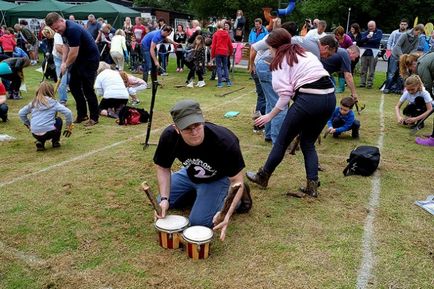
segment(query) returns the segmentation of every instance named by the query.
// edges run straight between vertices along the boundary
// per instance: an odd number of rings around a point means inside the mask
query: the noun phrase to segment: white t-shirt
[[[306,33],[305,38],[313,38],[318,40],[319,39],[325,36],[327,34],[324,32],[320,34],[318,32],[317,28],[309,30],[307,34]]]
[[[110,52],[118,52],[122,54],[123,55],[125,50],[126,52],[127,50],[126,45],[126,41],[124,36],[120,35],[114,35],[111,41],[111,45]]]
[[[407,93],[409,92],[405,90],[399,101],[402,103],[406,101],[411,104],[415,103],[416,96],[417,97],[423,97],[426,104],[427,103],[431,103],[434,107],[434,102],[429,93],[429,92],[424,89],[421,91],[419,91],[414,94]]]
[[[128,99],[129,95],[124,83],[118,71],[107,69],[99,73],[95,81],[94,87],[98,95],[100,96],[102,95],[104,99]]]
[[[59,58],[61,59],[62,57],[56,50],[56,44],[59,45],[63,45],[63,41],[62,37],[59,33],[55,33],[54,36],[54,42],[53,49],[52,53],[54,57]]]

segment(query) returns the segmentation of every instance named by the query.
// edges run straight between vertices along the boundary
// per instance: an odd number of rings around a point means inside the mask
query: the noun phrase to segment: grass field
[[[152,161],[155,145],[142,150],[147,125],[120,127],[112,119],[102,117],[99,124],[89,129],[77,124],[70,139],[61,138],[62,148],[36,152],[32,136],[20,122],[17,113],[32,97],[41,77],[32,66],[25,71],[28,90],[23,100],[7,102],[10,107],[9,122],[0,124],[0,132],[16,137],[16,141],[0,143],[0,288],[297,288],[355,288],[364,253],[362,242],[372,188],[372,177],[343,177],[342,172],[350,151],[359,144],[377,145],[381,130],[379,109],[382,96],[378,89],[359,89],[359,95],[367,107],[358,118],[361,122],[361,137],[357,140],[346,137],[340,139],[326,138],[317,148],[322,166],[320,196],[317,200],[287,198],[285,190],[297,188],[305,179],[303,159],[299,151],[295,156],[287,155],[270,180],[269,188],[264,191],[252,185],[254,204],[250,214],[233,216],[225,242],[214,239],[209,260],[193,261],[182,251],[165,250],[159,247],[153,223],[153,212],[140,188],[140,183],[145,180],[157,191],[155,173]],[[408,130],[395,124],[394,106],[398,99],[398,95],[386,95],[384,99],[384,145],[378,174],[381,188],[378,207],[375,211],[373,254],[375,260],[367,288],[434,288],[434,217],[413,204],[434,192],[434,149],[416,145]],[[200,89],[175,88],[175,84],[183,84],[187,75],[174,72],[172,60],[168,76],[161,79],[163,87],[158,89],[150,143],[156,143],[162,130],[172,122],[168,110],[178,99],[193,98],[200,102],[207,120],[228,127],[239,137],[247,168],[254,171],[263,164],[271,148],[259,135],[252,133],[251,115],[256,99],[253,83],[248,74],[239,69],[234,75],[232,88],[216,89],[215,82],[207,81],[207,86]],[[142,107],[149,109],[151,89],[139,95]],[[241,113],[235,118],[227,119],[222,116],[232,109]],[[222,97],[216,95],[242,87],[241,91]],[[432,121],[427,121],[426,128],[418,134],[431,133]],[[376,88],[384,79],[384,74],[377,74]],[[75,106],[70,95],[69,107],[74,111]]]

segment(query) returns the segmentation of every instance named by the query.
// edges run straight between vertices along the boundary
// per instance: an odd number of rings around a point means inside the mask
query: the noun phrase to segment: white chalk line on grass
[[[55,168],[60,167],[72,162],[82,160],[98,153],[120,145],[137,138],[144,137],[146,134],[140,134],[121,141],[117,142],[99,149],[95,150],[89,152],[72,158],[53,165],[47,167],[32,173],[27,174],[17,177],[6,182],[0,183],[0,188],[14,183],[21,180],[26,179],[47,171],[51,170]],[[0,252],[7,255],[24,262],[29,266],[43,266],[47,264],[47,261],[43,260],[36,256],[24,253],[16,249],[7,246],[0,240]],[[239,99],[252,92],[252,90],[235,98],[219,104],[207,110],[212,110],[216,108],[235,101]],[[151,133],[155,133],[167,127],[167,125],[150,131]],[[203,109],[206,110],[207,108]]]
[[[375,256],[373,251],[375,243],[374,231],[374,224],[376,212],[379,205],[379,199],[381,191],[381,178],[380,173],[376,171],[372,179],[372,185],[371,194],[368,206],[368,214],[365,221],[362,243],[362,259],[357,278],[357,283],[356,285],[358,289],[366,289],[372,277],[372,271],[375,264]],[[377,145],[381,152],[383,148],[384,140],[384,94],[382,94],[379,108],[380,118],[380,133]]]
[[[27,174],[17,177],[5,182],[0,183],[0,188],[14,183],[16,182],[39,174],[68,164],[72,162],[79,161],[98,153],[120,145],[137,138],[146,136],[144,134],[140,134],[135,136],[134,136],[122,141],[117,142],[99,149],[91,151],[81,155],[72,158],[53,165],[51,165],[40,170]],[[233,99],[227,101],[206,110],[213,110],[216,108],[235,101],[252,92],[249,91]],[[151,133],[155,133],[167,127],[167,125],[153,130],[152,129]]]

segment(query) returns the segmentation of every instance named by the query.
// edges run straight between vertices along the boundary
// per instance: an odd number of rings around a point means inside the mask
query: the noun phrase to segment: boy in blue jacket
[[[340,107],[336,108],[327,124],[329,133],[333,134],[333,137],[337,138],[342,133],[346,131],[352,130],[352,138],[359,138],[359,133],[360,123],[357,119],[356,121],[354,113],[352,110],[354,103],[354,99],[351,97],[344,97],[340,102]]]

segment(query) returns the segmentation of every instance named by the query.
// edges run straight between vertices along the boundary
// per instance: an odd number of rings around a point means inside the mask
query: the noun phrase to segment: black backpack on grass
[[[356,175],[369,176],[373,174],[377,168],[379,164],[380,160],[380,152],[378,148],[373,146],[359,146],[353,150],[350,154],[350,156],[347,160],[348,164],[343,172],[344,176]]]

